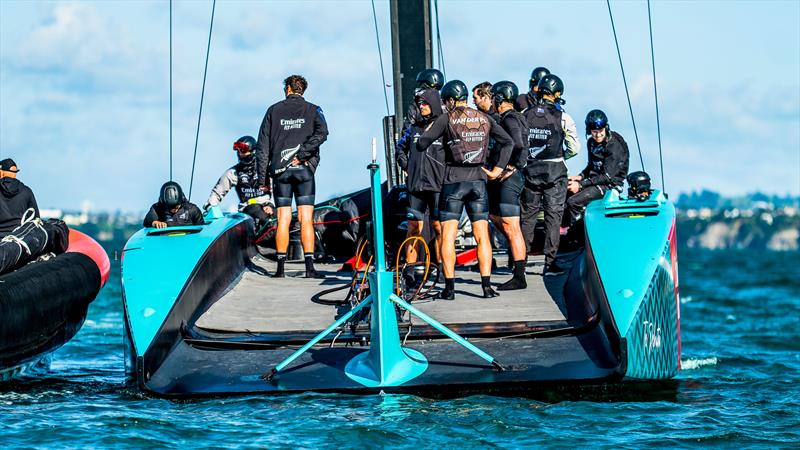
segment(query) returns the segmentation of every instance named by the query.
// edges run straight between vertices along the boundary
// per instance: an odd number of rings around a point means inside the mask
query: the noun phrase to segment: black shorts
[[[501,182],[495,181],[488,181],[487,188],[489,199],[489,213],[494,216],[503,217],[520,217],[520,197],[524,187],[525,181],[524,177],[520,171],[515,171],[510,177]]]
[[[441,191],[439,208],[440,210],[440,220],[444,221],[453,220],[459,220],[465,206],[468,216],[471,222],[488,219],[488,195],[486,189],[486,183],[483,179],[473,181],[463,181],[454,183],[444,184]]]
[[[273,183],[272,190],[275,204],[277,208],[284,207],[291,207],[293,195],[297,206],[306,205],[313,205],[315,200],[315,186],[314,175],[311,169],[307,166],[298,166],[289,168],[279,175],[273,178]]]
[[[408,220],[423,221],[425,216],[426,211],[430,213],[431,220],[438,221],[440,216],[439,207],[440,192],[423,191],[422,192],[408,192],[408,198],[409,204],[407,208],[407,212],[406,216]]]

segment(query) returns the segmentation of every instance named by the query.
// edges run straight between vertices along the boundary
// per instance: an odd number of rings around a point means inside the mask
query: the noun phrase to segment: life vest
[[[456,108],[448,114],[448,134],[449,162],[456,166],[480,166],[486,161],[490,139],[491,125],[487,115],[473,108],[461,106]]]
[[[260,190],[258,180],[257,164],[254,162],[250,164],[244,164],[240,163],[235,166],[237,181],[235,187],[236,192],[241,203],[246,203],[251,199],[259,197],[264,195],[264,192]]]
[[[563,145],[565,136],[562,125],[562,112],[556,109],[554,105],[542,102],[527,109],[524,114],[529,129],[528,140],[528,165],[537,160],[555,160],[564,157]]]

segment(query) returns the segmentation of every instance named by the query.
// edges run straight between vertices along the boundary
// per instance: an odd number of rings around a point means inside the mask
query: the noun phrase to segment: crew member
[[[575,156],[579,151],[580,143],[574,120],[560,108],[564,86],[562,80],[553,74],[547,74],[539,81],[537,94],[539,102],[523,112],[529,130],[527,164],[525,170],[525,187],[523,191],[521,205],[521,226],[526,244],[530,246],[539,211],[544,209],[545,223],[545,240],[544,244],[545,264],[544,275],[562,273],[563,269],[556,263],[556,255],[560,239],[560,227],[566,198],[567,178],[567,168],[564,160]]]
[[[506,290],[523,289],[527,287],[525,275],[526,257],[526,249],[520,225],[520,198],[525,182],[522,172],[527,162],[527,147],[528,127],[524,116],[513,108],[513,103],[519,92],[517,86],[511,81],[501,81],[492,86],[492,102],[500,118],[499,123],[514,141],[510,159],[499,178],[488,182],[489,208],[490,217],[498,230],[502,230],[508,241],[510,250],[510,257],[513,262],[513,278],[499,286],[497,290]]]
[[[8,158],[0,161],[0,192],[2,192],[2,201],[0,201],[0,238],[5,236],[21,225],[23,217],[29,209],[33,209],[34,213],[34,219],[40,217],[39,210],[32,190],[17,178],[17,174],[19,170],[17,165],[12,159]]]
[[[419,108],[416,101],[416,97],[424,90],[432,89],[438,92],[442,87],[444,83],[444,76],[441,71],[434,69],[424,69],[417,74],[416,81],[415,98],[410,102],[405,123],[401,135],[405,133],[406,129],[413,123],[423,120],[421,116]],[[440,110],[442,109],[440,104]]]
[[[406,185],[408,189],[407,225],[408,223],[407,237],[422,236],[426,211],[430,215],[431,227],[435,233],[436,261],[441,264],[441,224],[439,220],[439,197],[444,175],[445,158],[441,140],[436,140],[428,147],[422,151],[416,151],[416,142],[427,126],[442,114],[441,99],[438,90],[430,88],[418,89],[415,99],[420,119],[411,123],[396,145],[396,157],[398,165],[407,173]],[[416,245],[408,245],[406,253],[406,261],[410,263],[417,261]]]
[[[179,184],[173,181],[170,181],[161,186],[158,202],[152,205],[145,217],[143,223],[144,227],[164,228],[168,227],[186,225],[199,225],[204,224],[203,216],[199,208],[195,205],[187,200]]]
[[[321,108],[302,98],[308,86],[306,79],[298,75],[291,75],[284,80],[285,99],[269,107],[262,122],[256,149],[259,171],[259,186],[266,186],[267,172],[272,178],[272,190],[277,211],[278,226],[276,233],[276,245],[278,264],[274,277],[284,278],[284,268],[289,241],[289,229],[292,217],[291,205],[293,196],[296,203],[301,231],[301,238],[305,259],[306,278],[319,278],[324,277],[316,271],[313,264],[315,241],[313,214],[315,191],[314,174],[319,161],[319,147],[327,138],[328,130]]]
[[[273,207],[269,190],[262,190],[263,186],[259,185],[257,163],[254,152],[256,141],[252,136],[243,136],[234,142],[233,149],[237,152],[238,163],[227,170],[220,178],[213,188],[205,206],[204,210],[219,204],[227,193],[234,188],[239,200],[238,210],[252,217],[257,229],[273,215]]]
[[[474,86],[472,91],[473,95],[473,103],[477,109],[486,114],[499,123],[500,117],[492,101],[492,92],[491,94],[492,85],[489,81],[485,81],[475,86]]]
[[[537,94],[539,81],[546,75],[550,74],[550,71],[544,67],[537,67],[531,72],[531,76],[529,82],[529,92],[518,96],[515,102],[515,109],[521,112],[534,105],[538,102]]]
[[[588,161],[587,165],[579,175],[569,177],[567,207],[570,213],[570,224],[574,223],[580,219],[585,208],[591,201],[602,198],[609,189],[622,187],[629,167],[629,154],[628,145],[620,134],[610,129],[607,116],[602,110],[594,109],[587,114],[585,121],[587,139]]]
[[[472,226],[473,233],[478,245],[478,257],[484,298],[490,298],[498,295],[492,288],[490,282],[492,259],[492,253],[488,229],[488,212],[486,182],[487,178],[494,179],[500,175],[508,162],[513,145],[513,141],[494,120],[484,113],[467,106],[468,90],[462,81],[454,80],[449,82],[442,88],[441,95],[448,113],[437,118],[418,140],[416,150],[425,151],[436,139],[443,138],[446,158],[446,168],[440,198],[440,215],[443,231],[442,244],[443,266],[445,278],[445,287],[439,294],[440,299],[454,299],[455,259],[455,240],[458,229],[458,222],[465,207]],[[494,153],[500,154],[489,159],[489,139],[495,139]],[[487,168],[483,165],[492,159],[496,165]]]

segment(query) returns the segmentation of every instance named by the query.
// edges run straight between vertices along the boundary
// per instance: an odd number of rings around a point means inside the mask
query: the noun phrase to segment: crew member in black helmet
[[[203,209],[207,210],[211,207],[218,205],[230,190],[234,189],[239,199],[238,210],[252,217],[255,222],[256,229],[270,218],[273,214],[273,206],[270,193],[259,184],[258,177],[258,167],[254,152],[256,141],[252,136],[243,136],[233,143],[233,150],[237,152],[238,163],[225,171],[213,188],[206,204]]]
[[[328,131],[321,107],[306,101],[303,97],[308,85],[306,79],[298,75],[291,75],[284,80],[284,92],[287,98],[269,107],[263,119],[256,148],[259,170],[259,186],[266,186],[267,172],[272,178],[272,191],[277,209],[278,225],[276,235],[276,245],[278,264],[274,277],[284,278],[284,268],[289,241],[289,229],[292,217],[291,206],[293,196],[296,202],[301,231],[301,240],[305,257],[306,278],[322,278],[313,265],[315,238],[313,223],[313,212],[315,196],[314,173],[319,161],[319,147],[327,139]]]
[[[408,190],[407,225],[408,223],[407,237],[422,235],[426,211],[430,215],[431,225],[436,237],[436,261],[441,264],[441,224],[439,220],[439,199],[445,167],[445,158],[441,140],[436,140],[423,151],[416,151],[416,142],[427,126],[442,114],[441,99],[438,90],[431,88],[418,89],[415,101],[420,113],[420,120],[412,122],[398,141],[396,147],[396,159],[398,164],[407,174],[406,186]],[[407,262],[417,262],[416,245],[408,245],[406,255]]]
[[[610,129],[607,116],[602,110],[594,109],[587,114],[585,121],[587,139],[588,161],[587,165],[579,175],[569,177],[567,207],[570,213],[571,223],[575,223],[581,216],[585,208],[591,201],[602,198],[609,189],[622,187],[629,167],[629,152],[627,144],[620,134]]]
[[[545,221],[545,241],[544,245],[545,261],[544,275],[564,272],[555,260],[560,238],[560,229],[566,197],[568,177],[565,160],[575,156],[581,147],[574,120],[560,107],[564,85],[560,78],[552,74],[547,74],[539,81],[537,94],[539,102],[526,110],[524,114],[529,130],[527,164],[525,170],[525,187],[522,194],[521,211],[521,225],[526,244],[530,246],[539,211],[544,209]]]
[[[405,135],[408,129],[412,124],[421,122],[426,120],[421,115],[416,99],[424,90],[434,90],[438,92],[442,87],[444,83],[444,75],[438,69],[424,69],[418,73],[416,80],[415,97],[409,104],[400,135]],[[442,109],[440,104],[440,110]]]
[[[527,287],[525,275],[526,255],[526,248],[520,225],[520,199],[525,183],[522,172],[527,163],[527,147],[528,127],[524,116],[513,108],[513,102],[518,96],[518,87],[511,81],[500,81],[492,86],[491,91],[493,104],[500,118],[499,123],[513,140],[513,148],[509,161],[499,178],[488,182],[489,207],[490,217],[497,228],[504,233],[509,243],[511,260],[513,261],[513,278],[500,286],[497,290],[506,290],[523,289]]]
[[[651,180],[648,174],[642,170],[630,173],[627,177],[627,181],[629,186],[628,193],[628,200],[636,200],[642,202],[648,200],[652,194]]]
[[[486,180],[498,178],[508,162],[513,145],[511,137],[490,117],[484,113],[467,106],[468,91],[466,85],[458,79],[446,83],[441,92],[448,113],[437,118],[417,141],[417,150],[424,151],[437,139],[444,138],[446,165],[440,200],[440,216],[443,228],[442,247],[445,288],[439,295],[441,299],[454,299],[455,257],[455,240],[458,229],[458,223],[465,206],[472,225],[473,233],[478,244],[478,257],[484,297],[489,298],[499,295],[492,289],[490,282],[492,255],[488,229],[488,212]],[[493,152],[499,155],[489,158],[489,138],[496,140]],[[494,165],[487,168],[484,163],[494,160]]]
[[[534,105],[538,102],[537,95],[539,81],[546,75],[550,74],[550,71],[544,67],[537,67],[531,72],[531,76],[529,82],[529,92],[518,96],[515,102],[515,109],[520,112]]]
[[[197,206],[187,200],[179,184],[173,181],[170,181],[161,186],[158,202],[152,205],[145,217],[143,223],[144,227],[166,228],[166,227],[186,225],[199,225],[204,223],[204,219],[200,210]]]

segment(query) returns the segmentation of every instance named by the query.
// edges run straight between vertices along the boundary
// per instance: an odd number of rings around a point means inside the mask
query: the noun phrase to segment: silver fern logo
[[[482,151],[483,150],[476,150],[478,151],[474,151],[466,152],[464,155],[464,161],[467,163],[471,163],[475,160],[481,155]]]
[[[281,161],[287,162],[291,160],[297,153],[299,150],[300,146],[299,144],[295,147],[291,148],[282,150],[280,154],[281,156]]]

